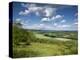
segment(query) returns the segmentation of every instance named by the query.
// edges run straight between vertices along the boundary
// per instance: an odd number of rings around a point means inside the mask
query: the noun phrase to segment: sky
[[[12,8],[13,6],[13,21],[16,22],[20,22],[21,23],[23,28],[25,29],[29,29],[44,30],[61,30],[65,31],[66,30],[70,31],[74,31],[78,30],[78,7],[74,5],[62,5],[52,4],[48,4],[34,3],[30,3],[18,2],[14,2]]]

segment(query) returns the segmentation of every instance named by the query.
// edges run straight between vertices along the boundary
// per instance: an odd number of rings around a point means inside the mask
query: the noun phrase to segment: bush
[[[19,28],[15,26],[13,28],[13,44],[19,45],[21,42],[27,44],[25,45],[30,45],[31,41],[33,41],[33,37],[35,40],[35,37],[33,33],[33,32],[20,28]]]

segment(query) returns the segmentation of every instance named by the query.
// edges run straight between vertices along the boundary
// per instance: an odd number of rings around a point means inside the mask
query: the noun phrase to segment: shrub
[[[15,26],[13,26],[13,43],[17,45],[19,45],[21,42],[27,44],[25,45],[30,45],[31,41],[33,41],[33,37],[35,40],[35,37],[33,33],[34,32],[29,31],[25,29],[19,28]]]

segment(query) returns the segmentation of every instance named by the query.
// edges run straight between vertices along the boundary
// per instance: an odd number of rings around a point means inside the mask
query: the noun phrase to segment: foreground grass
[[[38,57],[43,56],[54,56],[59,55],[57,56],[62,55],[67,55],[71,54],[69,55],[73,54],[77,54],[77,47],[73,46],[75,45],[71,46],[70,44],[68,45],[58,44],[60,45],[56,44],[51,44],[41,43],[35,42],[37,43],[30,43],[32,44],[28,46],[22,45],[17,46],[19,47],[14,47],[13,50],[13,56],[14,58],[23,57],[35,57],[40,56]]]

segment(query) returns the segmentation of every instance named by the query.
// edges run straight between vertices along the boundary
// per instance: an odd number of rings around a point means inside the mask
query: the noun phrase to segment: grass
[[[51,44],[41,43],[35,42],[37,43],[34,42],[32,43],[30,43],[32,44],[28,46],[20,45],[18,47],[14,47],[14,50],[12,50],[16,53],[13,54],[15,58],[16,57],[31,57],[44,56],[54,56],[59,55],[57,56],[62,55],[67,55],[72,54],[77,54],[76,50],[77,52],[77,47],[75,48],[76,45],[69,44],[65,43],[67,44],[58,44],[60,45],[56,44]],[[74,52],[75,53],[73,53],[73,52]]]
[[[14,28],[13,31],[13,56],[14,58],[29,57],[35,57],[39,56],[37,57],[44,56],[54,56],[58,55],[56,56],[63,55],[67,55],[78,54],[78,47],[77,36],[77,32],[51,32],[43,33],[39,33],[39,30],[38,32],[34,31],[30,31],[17,28],[18,27],[12,27]],[[48,35],[45,35],[46,34]]]

